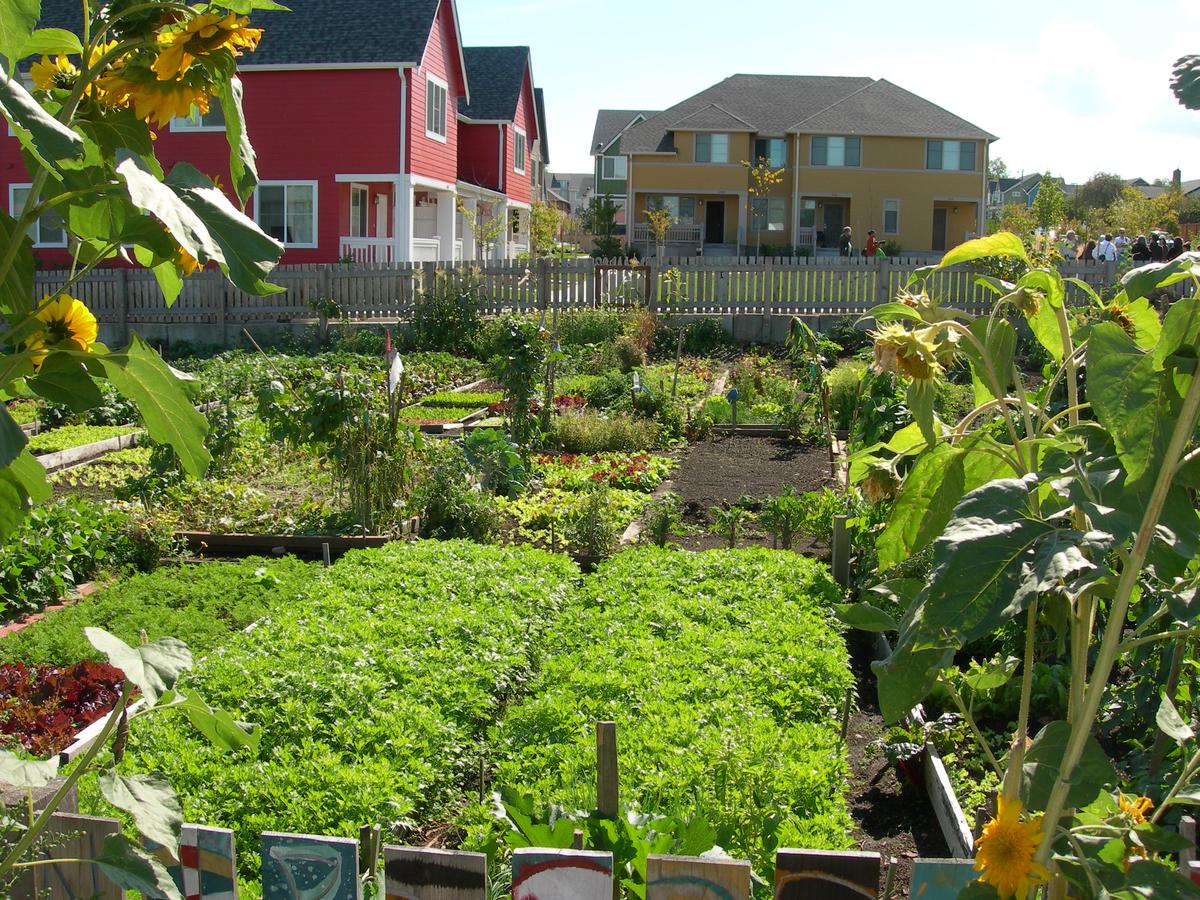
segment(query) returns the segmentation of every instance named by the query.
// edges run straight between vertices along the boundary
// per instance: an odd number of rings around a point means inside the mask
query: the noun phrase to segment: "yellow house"
[[[868,230],[875,230],[878,241],[896,241],[905,253],[938,253],[982,232],[986,195],[988,146],[996,137],[934,104],[883,79],[809,76],[735,75],[629,128],[621,137],[621,151],[627,158],[627,192],[635,245],[648,254],[657,246],[645,214],[648,209],[667,208],[673,221],[665,241],[668,255],[752,253],[759,246],[821,248],[835,253],[844,227],[849,225],[855,255],[865,245]],[[758,192],[746,163],[765,160],[783,175],[779,184]]]

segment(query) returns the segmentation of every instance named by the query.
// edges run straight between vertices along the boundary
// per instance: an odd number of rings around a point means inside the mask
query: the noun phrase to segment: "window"
[[[516,172],[521,173],[525,173],[526,163],[526,143],[527,139],[525,133],[519,129],[515,129],[514,140],[514,167]]]
[[[368,188],[363,185],[351,185],[350,192],[350,237],[366,237],[368,233],[368,211],[369,201]]]
[[[614,199],[613,203],[616,208],[614,219],[614,223],[618,228],[617,234],[624,234],[626,223],[626,199]]]
[[[899,234],[900,201],[897,199],[887,199],[883,201],[883,225],[882,230],[884,234],[894,235]]]
[[[857,137],[829,136],[813,136],[811,146],[811,165],[816,166],[839,166],[856,167],[861,165],[861,138]]]
[[[447,84],[431,75],[426,80],[426,135],[439,141],[445,141],[447,132]]]
[[[190,131],[224,131],[226,126],[225,117],[218,98],[214,97],[210,99],[209,112],[201,113],[196,107],[192,108],[190,115],[185,118],[172,118],[170,125],[171,132]]]
[[[783,168],[786,164],[786,140],[781,138],[769,138],[765,139],[756,139],[755,144],[755,161],[756,165],[760,159],[766,159],[772,168]]]
[[[752,205],[752,228],[757,232],[783,232],[785,228],[785,221],[786,211],[784,198],[769,197],[753,198]]]
[[[627,159],[623,156],[605,156],[602,160],[602,176],[605,179],[616,180],[625,180],[627,177]]]
[[[694,224],[695,218],[695,197],[685,197],[669,195],[652,195],[647,198],[647,210],[665,209],[670,213],[673,224],[683,223],[688,224]]]
[[[48,209],[30,228],[29,235],[36,247],[56,248],[65,248],[67,244],[63,221],[57,212]],[[26,184],[22,185],[14,184],[10,186],[10,214],[15,218],[19,217],[24,207],[32,185]]]
[[[811,228],[815,227],[815,221],[816,201],[812,199],[803,199],[799,212],[799,227],[804,228]]]
[[[952,141],[930,140],[927,144],[927,169],[949,171],[976,171],[976,143],[967,141]]]
[[[261,182],[256,193],[255,220],[265,232],[289,247],[316,248],[317,196],[316,182]]]
[[[716,134],[702,133],[695,136],[695,162],[722,164],[728,163],[729,157],[729,134]]]

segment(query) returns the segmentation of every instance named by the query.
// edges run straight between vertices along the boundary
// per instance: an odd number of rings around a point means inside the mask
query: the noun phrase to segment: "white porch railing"
[[[690,243],[699,245],[702,241],[702,225],[678,223],[670,226],[667,231],[664,243],[671,244]],[[648,224],[634,224],[633,238],[635,243],[651,244],[655,243],[655,238]]]
[[[394,263],[394,240],[386,238],[341,237],[339,256],[343,259],[349,259],[357,263]]]
[[[528,243],[508,242],[507,258],[514,259],[521,254],[530,252]]]
[[[441,241],[437,238],[414,238],[412,242],[412,248],[413,260],[417,262],[436,262],[440,260],[441,254]]]

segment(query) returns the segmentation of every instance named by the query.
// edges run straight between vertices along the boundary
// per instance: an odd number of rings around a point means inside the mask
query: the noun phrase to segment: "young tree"
[[[1087,209],[1106,209],[1119,199],[1124,188],[1124,183],[1120,176],[1112,173],[1097,173],[1081,186],[1076,193],[1076,201]]]
[[[622,251],[620,238],[616,234],[616,219],[618,207],[608,194],[601,196],[593,196],[580,218],[584,229],[593,236],[595,245],[593,255],[605,259],[613,259],[621,256]]]
[[[468,209],[460,198],[457,204],[457,208],[471,230],[474,238],[477,263],[484,260],[486,250],[493,247],[505,234],[506,226],[505,216],[495,214],[494,208],[490,205],[480,204],[473,210]]]
[[[989,160],[988,165],[988,176],[989,180],[996,180],[1009,177],[1009,172],[1006,162],[1001,158],[997,157]]]
[[[1041,180],[1037,194],[1033,202],[1031,210],[1035,223],[1042,228],[1048,230],[1057,226],[1062,222],[1066,209],[1066,199],[1059,179],[1049,174],[1044,174]]]
[[[758,250],[759,236],[760,231],[758,218],[754,214],[754,200],[759,199],[765,199],[770,195],[773,189],[782,183],[784,175],[784,168],[772,169],[769,162],[766,158],[760,157],[755,165],[743,160],[742,165],[749,170],[750,185],[748,189],[748,216],[755,234],[756,254]]]
[[[1191,110],[1200,110],[1200,55],[1190,55],[1181,58],[1175,64],[1171,87],[1180,104]]]
[[[530,215],[531,254],[535,257],[548,255],[553,248],[565,218],[560,210],[549,204],[536,200],[532,205]]]
[[[664,255],[665,245],[667,234],[672,223],[672,218],[669,210],[662,208],[645,210],[645,214],[651,233],[654,238],[656,247],[656,255],[661,259]]]

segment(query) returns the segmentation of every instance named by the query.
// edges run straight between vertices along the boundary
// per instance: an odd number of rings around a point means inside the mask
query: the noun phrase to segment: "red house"
[[[505,118],[506,156],[503,181],[481,183],[460,173],[460,160],[475,158],[478,123],[464,117],[477,88],[480,100],[512,93],[507,81],[501,91],[490,82],[491,65],[480,67],[478,89],[470,79],[455,0],[304,0],[290,12],[255,11],[252,22],[265,30],[258,50],[241,59],[245,111],[261,182],[247,209],[264,230],[284,243],[287,264],[329,263],[348,258],[364,262],[395,262],[475,258],[471,230],[458,212],[459,195],[468,209],[484,200],[512,221],[494,254],[505,256],[527,244],[527,218],[520,213],[530,202],[538,128],[527,48],[518,100]],[[161,131],[155,149],[165,168],[183,159],[228,185],[228,150],[221,111],[215,102],[209,114],[176,121]],[[15,137],[0,144],[0,171],[10,209],[22,201],[28,183]],[[35,228],[35,245],[45,265],[68,261],[62,225],[50,214]],[[74,0],[43,0],[42,26],[79,30],[79,4]],[[524,171],[517,169],[519,133],[526,139]]]

